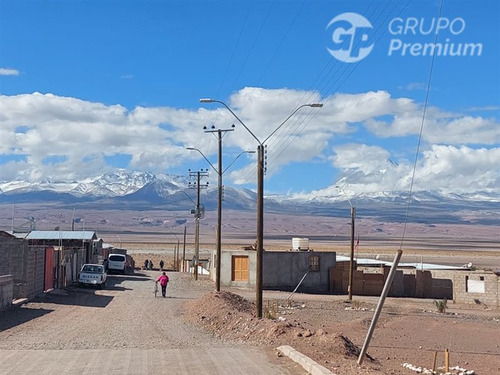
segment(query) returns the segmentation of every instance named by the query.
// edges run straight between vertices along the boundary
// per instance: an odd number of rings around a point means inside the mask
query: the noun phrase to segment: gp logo
[[[333,18],[326,27],[326,30],[331,30],[332,34],[331,40],[334,44],[326,48],[334,58],[340,61],[348,63],[353,63],[363,59],[373,50],[373,44],[370,40],[373,28],[370,22],[362,16],[356,13],[347,12],[339,15]]]

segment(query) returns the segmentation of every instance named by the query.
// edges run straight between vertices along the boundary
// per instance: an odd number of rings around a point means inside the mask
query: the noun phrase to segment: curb
[[[309,374],[316,375],[335,375],[331,371],[324,367],[319,364],[303,354],[297,351],[288,345],[284,345],[277,348],[282,354],[288,357],[303,367]]]

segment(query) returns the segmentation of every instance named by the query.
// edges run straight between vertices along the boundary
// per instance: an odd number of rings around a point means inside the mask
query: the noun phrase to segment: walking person
[[[147,270],[149,265],[149,260],[147,259],[145,259],[144,264],[144,270]]]
[[[166,272],[163,272],[162,275],[159,276],[156,282],[158,283],[159,281],[162,291],[162,295],[165,299],[166,298],[166,294],[167,286],[169,281],[169,277],[166,274]]]
[[[160,269],[162,271],[163,271],[164,263],[163,259],[162,261],[161,259],[159,263]]]

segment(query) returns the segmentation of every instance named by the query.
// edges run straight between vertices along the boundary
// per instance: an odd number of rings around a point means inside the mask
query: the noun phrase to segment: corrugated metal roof
[[[392,265],[392,262],[385,261],[381,260],[372,259],[364,258],[357,258],[355,257],[354,259],[357,263],[358,265],[377,266],[385,265],[390,266]],[[350,257],[344,256],[337,256],[336,259],[337,262],[343,262],[350,261]]]
[[[418,263],[399,263],[398,267],[405,267],[414,268],[420,270],[467,270],[471,269],[469,267],[457,266],[444,265],[425,263],[420,263],[416,262]]]
[[[31,231],[26,237],[26,239],[31,240],[89,240],[89,241],[97,238],[94,231]]]
[[[17,232],[7,231],[3,231],[3,232],[8,234],[16,238],[21,239],[25,238],[28,234],[28,232]]]
[[[427,263],[418,263],[399,263],[397,268],[414,268],[420,270],[467,270],[471,268],[461,266],[457,266],[443,265]],[[361,266],[369,266],[373,267],[378,266],[392,266],[393,262],[378,260],[374,259],[360,258],[354,258],[357,264]],[[350,260],[350,258],[346,256],[337,256],[336,259],[337,262],[346,262]]]

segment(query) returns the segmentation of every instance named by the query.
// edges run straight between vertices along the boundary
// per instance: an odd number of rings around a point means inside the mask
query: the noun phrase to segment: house
[[[262,288],[269,290],[276,290],[293,291],[300,284],[298,292],[323,293],[329,293],[329,268],[334,267],[336,254],[332,252],[300,251],[263,251],[263,257]],[[226,250],[221,252],[221,285],[251,288],[255,287],[256,265],[256,251],[248,250]],[[215,280],[216,254],[214,250],[211,255],[210,270],[210,277]]]
[[[102,241],[97,239],[95,232],[87,231],[33,231],[26,233],[5,232],[0,232],[0,275],[11,275],[13,280],[13,298],[31,298],[37,294],[50,289],[63,287],[77,280],[78,272],[83,264],[97,261],[99,256],[102,252]]]

